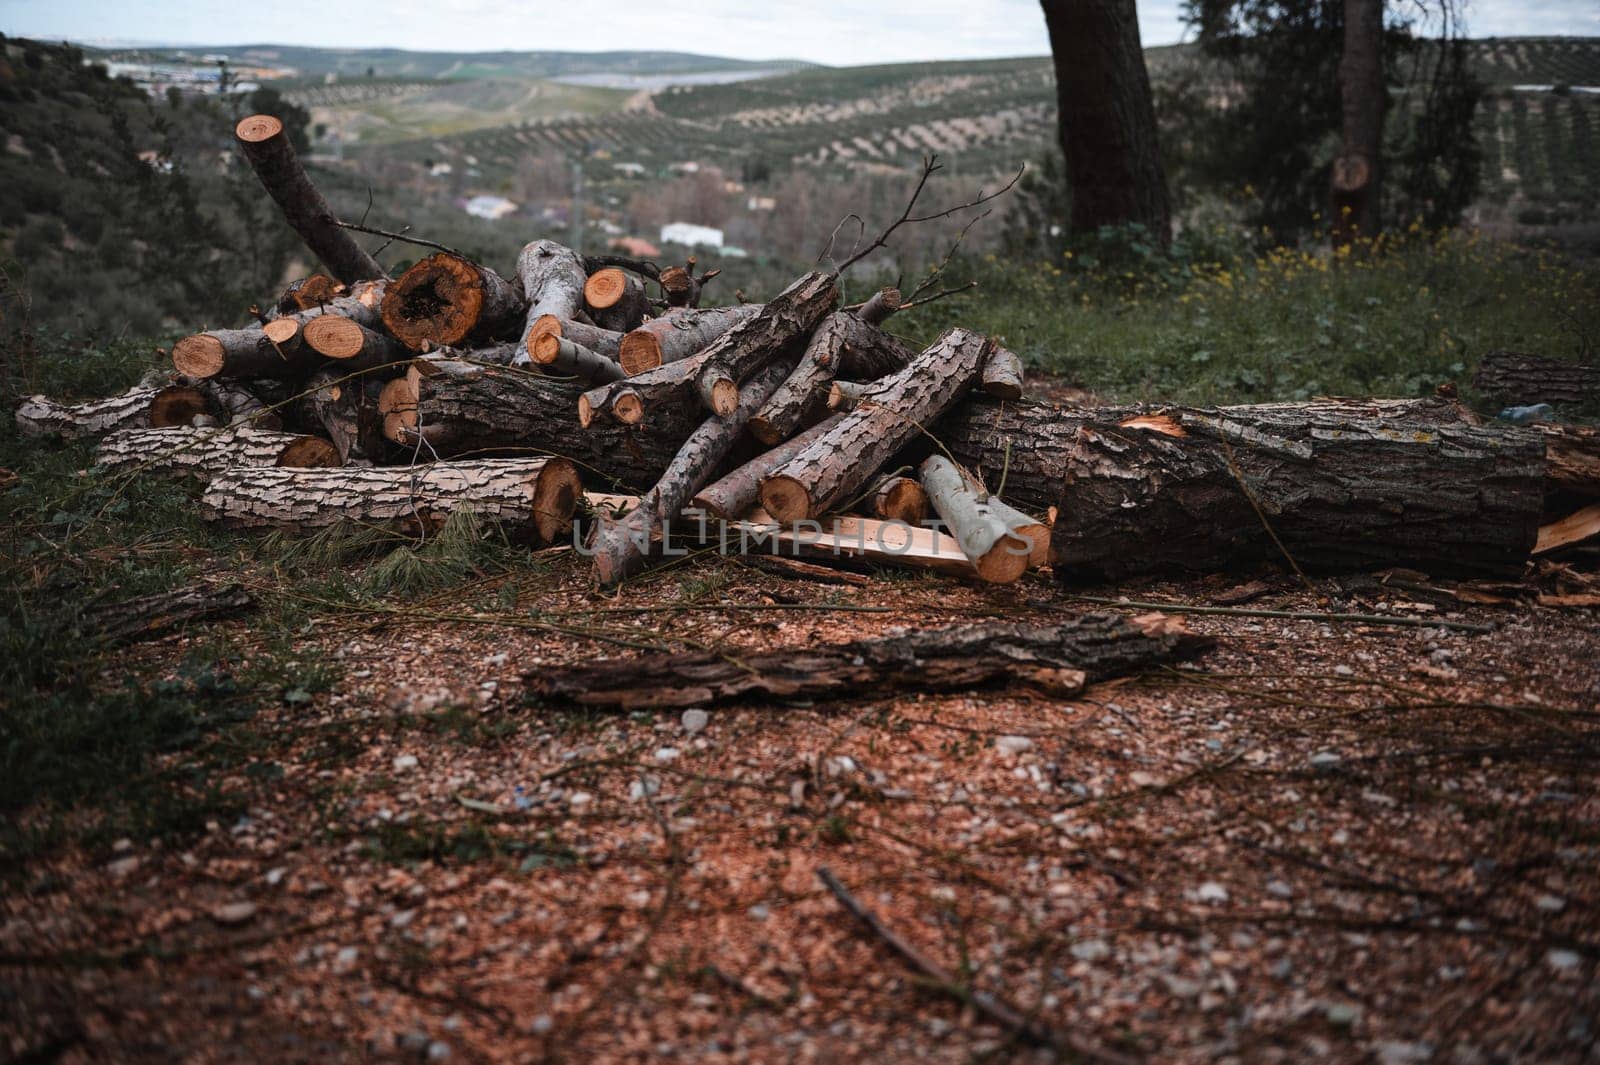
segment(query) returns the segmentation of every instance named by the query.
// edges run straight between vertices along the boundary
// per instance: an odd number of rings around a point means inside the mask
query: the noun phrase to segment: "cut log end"
[[[365,335],[358,323],[338,315],[326,314],[314,318],[303,327],[304,341],[320,354],[333,359],[349,359],[360,353],[365,342]]]
[[[579,396],[578,403],[578,419],[580,427],[587,429],[593,422],[596,414],[593,403],[588,394]]]
[[[181,339],[173,346],[172,361],[177,372],[186,376],[203,379],[217,376],[224,368],[226,360],[224,345],[217,338],[205,333],[198,333]]]
[[[631,390],[624,389],[617,392],[611,401],[610,413],[617,421],[625,425],[637,425],[643,421],[645,412],[644,400],[638,393]]]
[[[262,327],[263,336],[272,344],[281,349],[295,344],[302,335],[301,323],[293,318],[286,317],[273,320]]]
[[[542,542],[548,544],[556,542],[569,532],[570,524],[583,491],[578,467],[572,461],[554,456],[547,460],[528,486],[533,507],[535,527]]]
[[[242,119],[235,127],[235,134],[238,140],[246,144],[258,144],[266,142],[283,133],[283,123],[276,117],[264,114],[255,114]]]
[[[344,294],[345,286],[326,274],[318,273],[293,283],[279,300],[278,307],[281,312],[287,313],[316,309]]]
[[[625,335],[620,342],[619,360],[624,372],[630,376],[656,369],[663,364],[663,354],[661,342],[652,331],[636,330]]]
[[[545,314],[538,317],[528,331],[524,341],[526,350],[530,359],[534,357],[535,347],[544,336],[553,336],[557,338],[564,336],[563,322],[560,318],[552,314]]]
[[[534,338],[531,333],[528,348],[529,356],[534,363],[547,366],[556,362],[561,353],[562,335],[555,333],[546,332]]]
[[[418,423],[418,387],[409,372],[405,377],[397,378],[385,384],[379,395],[378,408],[383,418],[383,435],[389,440],[403,444],[412,442],[411,436]]]
[[[747,423],[747,427],[752,436],[762,443],[768,446],[774,446],[781,442],[782,435],[776,426],[767,418],[759,414],[751,417]]]
[[[773,518],[782,523],[792,523],[812,517],[810,493],[798,479],[787,475],[774,475],[763,481],[760,491],[762,506]]]
[[[320,437],[305,435],[297,438],[291,442],[279,453],[275,465],[282,467],[313,468],[338,467],[343,465],[337,448],[329,441]]]
[[[708,389],[711,409],[717,415],[724,418],[732,416],[738,408],[740,391],[738,383],[730,378],[720,377],[711,382]]]
[[[873,500],[873,510],[877,517],[886,520],[899,521],[912,526],[920,526],[929,515],[930,507],[927,495],[920,483],[913,478],[904,476],[889,477],[878,489]]]
[[[628,287],[627,275],[620,268],[611,267],[600,270],[589,276],[584,286],[584,299],[588,306],[595,309],[606,309],[614,306],[626,295]]]
[[[174,385],[160,390],[151,400],[148,415],[151,428],[163,428],[191,425],[196,416],[210,414],[210,407],[204,394],[198,389],[188,386]]]
[[[423,350],[429,345],[444,346],[460,343],[477,326],[484,304],[483,280],[474,264],[453,255],[439,252],[415,264],[387,288],[380,307],[383,321],[390,334],[413,350]]]

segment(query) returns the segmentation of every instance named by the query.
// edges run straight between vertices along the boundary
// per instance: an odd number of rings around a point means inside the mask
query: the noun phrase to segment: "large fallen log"
[[[760,498],[767,512],[781,522],[799,521],[827,512],[869,482],[891,457],[937,419],[973,385],[990,345],[986,337],[955,327],[898,373],[884,378],[830,431],[763,481]]]
[[[1085,684],[1148,669],[1201,651],[1209,642],[1191,634],[1175,619],[1151,614],[1130,620],[1113,614],[1089,614],[1053,625],[997,623],[966,625],[835,645],[804,644],[755,653],[650,654],[628,659],[607,659],[574,666],[542,668],[524,675],[526,688],[541,698],[612,710],[680,707],[744,698],[772,708],[775,699],[880,698],[902,692],[960,690],[1017,683],[1065,697],[1081,691]]]
[[[417,262],[387,286],[380,308],[386,332],[415,352],[460,344],[465,341],[488,341],[509,333],[523,317],[527,307],[518,287],[487,267],[443,251]]]
[[[336,449],[326,439],[241,425],[221,428],[172,427],[123,429],[103,437],[96,451],[96,464],[109,471],[149,469],[207,479],[234,466],[330,467],[342,465]]]
[[[1600,405],[1600,365],[1589,364],[1503,350],[1494,350],[1484,356],[1474,378],[1474,387],[1488,397],[1505,404],[1528,405],[1540,403],[1571,407],[1591,407]]]
[[[464,510],[516,537],[546,544],[567,536],[581,490],[576,466],[559,457],[487,460],[408,467],[319,469],[288,469],[277,467],[232,467],[215,475],[199,502],[204,516],[235,529],[287,529],[303,531],[349,522],[397,526],[411,532],[437,530],[453,512]]]
[[[1544,493],[1544,439],[1531,429],[1371,416],[1355,405],[1309,404],[1208,409],[1171,408],[1117,420],[1099,420],[1083,425],[1067,455],[1065,484],[1052,543],[1056,574],[1065,581],[1112,580],[1136,574],[1213,571],[1275,558],[1307,570],[1343,570],[1402,565],[1437,573],[1520,574],[1537,536]]]
[[[665,363],[682,360],[703,350],[737,324],[758,314],[763,308],[759,303],[727,308],[677,308],[643,323],[622,337],[618,348],[620,364],[629,376],[655,369]]]
[[[108,398],[76,404],[65,404],[43,395],[35,395],[23,400],[13,414],[19,435],[30,437],[58,436],[68,438],[100,436],[119,429],[133,427],[149,427],[148,414],[150,405],[162,388],[158,382],[148,380],[122,393]]]
[[[128,643],[156,637],[176,628],[190,629],[195,623],[239,612],[253,606],[253,598],[241,585],[185,587],[95,608],[84,614],[81,627],[84,632],[109,643]]]
[[[722,417],[730,417],[740,405],[740,383],[787,350],[802,342],[838,302],[839,292],[835,276],[814,271],[796,280],[752,317],[741,322],[711,344],[700,358],[694,386],[705,408]]]
[[[360,280],[380,278],[385,274],[375,259],[356,242],[349,232],[335,225],[331,207],[307,176],[278,118],[268,115],[252,115],[240,121],[235,128],[236,138],[244,155],[267,191],[278,204],[288,222],[306,245],[329,269],[335,278],[347,284]]]

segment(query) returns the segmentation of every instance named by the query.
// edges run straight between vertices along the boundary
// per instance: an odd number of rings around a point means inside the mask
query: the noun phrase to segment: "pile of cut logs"
[[[889,329],[909,301],[888,287],[853,303],[842,297],[841,269],[808,272],[765,302],[703,307],[714,273],[610,256],[586,257],[547,239],[527,244],[507,274],[442,248],[390,279],[313,188],[275,118],[254,115],[236,129],[243,154],[326,271],[296,283],[245,327],[199,331],[172,347],[172,371],[115,398],[69,407],[34,396],[16,414],[25,431],[100,436],[99,463],[115,470],[176,470],[205,479],[204,513],[234,528],[312,529],[347,520],[431,528],[464,507],[537,544],[567,538],[585,494],[592,509],[581,540],[601,584],[614,584],[685,541],[756,544],[762,549],[918,565],[1003,583],[1047,563],[1065,580],[1219,569],[1271,558],[1310,570],[1402,565],[1461,575],[1517,573],[1529,556],[1600,530],[1600,441],[1591,429],[1485,422],[1451,399],[1328,401],[1207,409],[1166,406],[1071,408],[1026,399],[1020,360],[993,339],[956,327],[920,350]],[[1561,544],[1538,540],[1547,517],[1569,517]]]

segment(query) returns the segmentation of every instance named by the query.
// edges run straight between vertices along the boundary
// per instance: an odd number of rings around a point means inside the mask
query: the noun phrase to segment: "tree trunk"
[[[1515,405],[1546,403],[1556,406],[1580,408],[1600,407],[1600,366],[1496,349],[1484,355],[1472,385],[1481,393],[1499,403]]]
[[[304,343],[302,323],[295,317],[284,317],[269,322],[264,326],[208,331],[184,337],[174,344],[171,355],[173,364],[178,373],[191,378],[268,379],[293,379],[303,376],[321,361],[321,357]]]
[[[737,407],[727,415],[707,419],[683,444],[654,487],[640,499],[638,506],[619,521],[599,523],[592,544],[596,581],[602,586],[612,585],[638,570],[645,562],[653,533],[662,535],[732,450],[748,420],[784,378],[791,367],[781,359],[758,370],[741,391]]]
[[[552,331],[561,336],[560,324],[574,318],[582,311],[586,272],[582,258],[568,247],[549,240],[538,240],[525,245],[519,254],[517,264],[518,275],[527,304],[522,339],[530,354],[535,340],[535,328],[543,317],[549,316],[559,323]]]
[[[980,382],[983,392],[998,399],[1011,400],[1021,400],[1024,389],[1024,374],[1020,358],[1008,349],[996,347],[985,363]]]
[[[128,427],[149,427],[148,414],[151,403],[160,391],[155,385],[142,384],[116,396],[74,405],[63,404],[43,395],[35,395],[23,401],[13,414],[19,435],[26,437],[58,436],[68,438],[98,436]]]
[[[408,358],[412,355],[402,344],[387,335],[365,327],[350,319],[335,315],[323,315],[305,323],[302,332],[304,343],[321,355],[340,362],[342,372],[349,373],[359,369],[369,369]]]
[[[832,645],[801,644],[764,652],[647,654],[626,659],[604,659],[574,666],[544,668],[524,674],[524,683],[537,697],[620,711],[687,706],[744,698],[771,707],[792,699],[879,698],[901,692],[962,690],[1015,683],[1036,687],[1056,696],[1080,692],[1085,684],[1145,670],[1192,655],[1208,646],[1210,641],[1190,634],[1171,618],[1151,614],[1130,620],[1114,614],[1091,614],[1053,625],[998,623],[971,624]]]
[[[955,327],[901,371],[877,383],[867,397],[825,435],[762,482],[761,497],[765,510],[780,522],[793,522],[823,514],[866,484],[887,461],[926,426],[938,419],[974,383],[990,345],[986,337]]]
[[[1056,78],[1060,136],[1071,197],[1071,228],[1090,233],[1101,227],[1140,223],[1164,246],[1170,241],[1170,201],[1161,159],[1149,78],[1142,50],[1134,0],[1041,0],[1050,40]]]
[[[748,304],[737,307],[708,309],[678,308],[643,323],[622,337],[619,348],[619,361],[629,376],[646,372],[667,363],[682,360],[700,352],[739,323],[761,312],[762,304]]]
[[[160,428],[128,428],[105,436],[96,451],[96,464],[111,472],[146,468],[192,476],[205,480],[230,467],[291,465],[340,466],[339,456],[331,444],[320,438],[244,426],[205,428],[175,426]]]
[[[566,536],[582,489],[575,465],[558,457],[442,463],[412,467],[301,469],[234,467],[216,474],[200,501],[201,512],[208,518],[235,529],[281,528],[303,532],[348,521],[363,524],[393,524],[412,532],[437,530],[452,512],[464,509],[518,537],[548,544]]]
[[[751,434],[769,446],[787,437],[800,427],[816,420],[827,410],[830,385],[838,374],[861,380],[875,380],[901,370],[916,356],[915,350],[849,311],[830,314],[812,335],[804,355],[789,378],[750,423]]]
[[[955,464],[941,454],[925,460],[920,469],[920,480],[930,502],[959,544],[980,578],[988,583],[1011,583],[1020,578],[1027,568],[1032,551],[1031,543],[1012,533],[1009,522],[991,509],[986,498],[975,492]]]
[[[650,304],[646,294],[644,282],[636,275],[615,267],[608,267],[597,271],[589,276],[583,287],[583,299],[591,318],[598,326],[625,333],[639,326],[649,312]]]
[[[1344,0],[1344,39],[1339,75],[1342,110],[1342,148],[1331,169],[1330,202],[1334,243],[1349,246],[1357,237],[1373,238],[1381,229],[1382,138],[1387,95],[1383,67],[1383,0]]]
[[[204,586],[181,588],[93,609],[83,619],[84,630],[109,643],[128,643],[156,637],[177,628],[188,630],[198,622],[239,612],[252,606],[255,601],[244,588],[236,584],[217,587]]]
[[[831,428],[841,416],[836,414],[797,436],[757,456],[694,495],[693,504],[717,520],[731,521],[742,517],[758,504],[760,481],[774,470],[802,451]]]
[[[838,302],[839,292],[835,277],[814,271],[798,279],[752,317],[741,322],[706,348],[695,385],[703,405],[718,416],[729,417],[740,405],[740,383],[788,349],[803,341]]]
[[[1052,547],[1057,575],[1065,581],[1112,580],[1136,574],[1218,570],[1288,556],[1302,569],[1327,571],[1402,565],[1439,573],[1519,575],[1537,535],[1544,490],[1544,440],[1533,430],[1365,416],[1335,403],[1201,410],[1170,407],[1154,416],[1084,424],[1070,453]]]
[[[336,226],[332,209],[307,176],[279,120],[270,115],[254,115],[241,120],[235,128],[236,139],[263,186],[278,204],[288,222],[306,245],[328,268],[335,278],[347,284],[360,280],[382,278],[384,272],[373,256],[358,244],[348,231]]]
[[[448,253],[436,253],[416,263],[386,288],[381,305],[381,314],[388,333],[414,352],[459,344],[464,341],[483,342],[509,334],[524,317],[527,307],[518,287],[486,267]]]
[[[574,377],[585,382],[609,382],[623,380],[624,374],[618,363],[564,337],[547,333],[538,337],[531,346],[531,362],[550,373]]]

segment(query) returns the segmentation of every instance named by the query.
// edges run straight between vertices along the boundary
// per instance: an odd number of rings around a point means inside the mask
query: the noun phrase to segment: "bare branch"
[[[388,238],[390,242],[399,241],[436,250],[463,259],[468,258],[455,249],[439,243],[419,238],[410,237],[406,235],[412,227],[408,225],[398,233],[375,227],[370,227],[362,224],[345,222],[329,216],[324,216],[325,220],[336,227]]]
[[[866,247],[854,252],[835,272],[840,274],[879,248],[886,246],[889,238],[903,225],[926,222],[941,219],[992,201],[1011,190],[1020,180],[1026,168],[1024,163],[1007,183],[992,193],[985,193],[980,189],[978,196],[971,200],[943,210],[921,215],[913,214],[917,203],[932,175],[943,168],[936,156],[924,157],[922,171],[901,215],[885,229]]]

